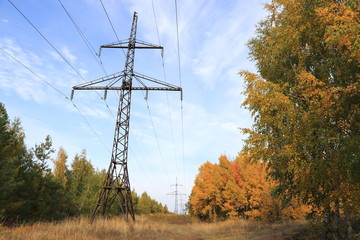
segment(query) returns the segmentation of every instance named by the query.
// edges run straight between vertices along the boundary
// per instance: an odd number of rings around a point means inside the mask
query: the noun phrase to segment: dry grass
[[[121,239],[129,239],[133,240],[140,239],[169,240],[167,239],[188,240],[211,240],[220,239],[224,240],[237,239],[254,239],[258,240],[273,239],[291,239],[291,236],[299,232],[302,228],[301,223],[281,224],[267,224],[253,223],[240,220],[232,220],[216,223],[201,223],[194,221],[187,217],[183,216],[168,216],[138,216],[135,223],[126,223],[122,218],[102,219],[98,219],[91,225],[87,218],[68,219],[57,223],[38,223],[31,225],[24,225],[13,228],[0,227],[0,239],[13,240],[20,240],[24,239],[29,240],[53,240],[57,239],[66,240],[91,240],[100,239],[104,240]]]

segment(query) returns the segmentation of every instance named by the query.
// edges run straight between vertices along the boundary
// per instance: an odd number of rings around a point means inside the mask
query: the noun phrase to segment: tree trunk
[[[331,210],[329,205],[327,205],[324,209],[324,218],[325,234],[325,238],[323,239],[327,240],[331,240]]]
[[[340,224],[340,212],[339,208],[340,208],[339,204],[339,200],[337,198],[335,202],[334,217],[334,222],[333,226],[334,234],[334,240],[338,240],[340,236],[339,228]]]
[[[353,232],[352,230],[351,221],[350,210],[346,203],[346,200],[343,200],[344,211],[346,224],[347,230],[347,240],[351,240],[353,239],[352,236]]]

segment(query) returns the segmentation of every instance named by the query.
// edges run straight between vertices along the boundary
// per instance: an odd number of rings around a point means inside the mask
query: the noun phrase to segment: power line
[[[152,126],[153,131],[157,145],[159,153],[161,159],[164,164],[163,166],[164,168],[164,173],[165,171],[168,179],[169,182],[169,177],[167,169],[165,160],[164,160],[160,145],[158,140],[157,131],[156,131],[154,122],[152,116],[149,104],[147,98],[143,92],[142,90],[141,92],[145,100],[146,105],[150,119]]]
[[[92,126],[88,121],[80,110],[72,100],[70,100],[73,104],[74,108],[78,111],[83,119],[89,127],[94,133],[98,139],[109,153],[111,153],[110,149],[108,148],[98,134]]]
[[[172,118],[170,109],[170,105],[169,101],[168,92],[166,92],[166,99],[169,117],[170,126],[171,130],[172,143],[173,147],[174,157],[176,165],[176,166],[177,176],[178,174],[178,160],[175,146],[174,133],[173,129]],[[161,45],[161,43],[159,31],[156,14],[155,8],[153,0],[151,0],[152,7],[157,33],[159,45]],[[164,81],[167,82],[167,78],[165,68],[165,64],[163,50],[161,56],[162,62],[162,66]]]
[[[131,149],[129,149],[131,154],[132,154],[136,162],[140,168],[144,175],[145,176],[150,180],[151,180],[148,175],[147,175],[142,166],[135,155]],[[159,188],[156,188],[152,181],[150,181],[150,183],[157,192],[161,195],[161,192],[157,189]]]
[[[182,136],[182,155],[183,167],[184,183],[184,184],[186,188],[186,184],[185,180],[186,178],[185,161],[185,152],[184,135],[184,120],[183,107],[183,103],[181,99],[181,120]]]
[[[104,5],[102,1],[103,0],[100,0],[101,4],[106,15],[109,22],[116,37],[118,41],[120,41],[118,36],[116,32],[112,22]]]
[[[60,0],[58,0],[58,1],[69,18],[75,28],[79,34],[85,44],[93,57],[104,73],[107,75],[107,73],[103,65],[99,55],[98,56],[94,48],[81,30],[77,23],[75,21],[72,17],[69,12]],[[114,115],[111,110],[105,98],[102,98],[100,94],[96,91],[96,92],[98,95],[104,102],[109,112],[113,117],[115,119]]]
[[[137,139],[134,134],[133,135],[131,131],[129,131],[129,133],[132,139],[134,139],[134,141],[138,147],[142,156],[143,156],[143,159],[146,159],[145,155],[142,150],[137,140]],[[133,151],[129,148],[130,153],[132,154],[135,159],[135,160],[139,166],[141,170],[148,179],[150,179],[144,170],[136,157],[136,156]],[[152,171],[151,172],[153,176],[162,176],[162,175],[158,173],[156,174],[151,170],[153,169],[148,169]],[[112,112],[110,112],[112,115],[115,122],[116,122],[115,116],[114,116]],[[157,192],[161,194],[155,187],[152,183],[151,183],[156,190]],[[132,125],[135,123],[130,121],[130,124]]]
[[[136,162],[145,176],[150,180],[150,179],[144,170],[142,166],[138,160],[134,152],[133,152],[131,148],[129,148],[130,153],[132,154]],[[134,139],[136,144],[138,147],[140,151],[143,156],[144,160],[145,158],[145,156],[142,151],[139,144],[138,143],[136,138],[135,135],[134,136],[130,130],[129,133],[132,139]],[[151,180],[151,184],[158,193],[161,194],[157,188],[153,184]],[[116,122],[115,116],[113,114],[114,121]],[[153,173],[152,171],[153,175],[153,176],[157,176]],[[131,124],[133,124],[132,121]],[[112,115],[112,112],[111,113]],[[159,177],[159,174],[158,175]]]
[[[177,39],[177,43],[178,59],[178,70],[180,71],[178,71],[180,83],[180,86],[182,86],[182,81],[181,66],[180,49],[179,37],[178,22],[178,13],[177,0],[175,0],[175,7],[176,25]]]
[[[142,90],[141,92],[145,100],[146,105],[150,119],[153,131],[157,145],[160,157],[160,158],[164,164],[163,163],[164,171],[166,174],[169,182],[169,176],[168,174],[165,160],[164,160],[160,145],[158,140],[157,131],[156,131],[154,122],[152,116],[150,108],[146,95],[145,95]],[[138,84],[139,86],[139,82],[137,82]]]
[[[115,34],[117,40],[120,42],[119,38],[113,24],[107,11],[105,6],[102,1],[103,0],[100,0],[102,7],[107,17],[109,24],[110,24],[114,34]],[[121,49],[123,53],[123,54],[126,58],[126,55],[124,49]]]
[[[90,124],[80,110],[75,104],[75,103],[59,90],[48,82],[42,78],[28,67],[22,63],[13,56],[8,53],[2,49],[1,50],[11,57],[21,65],[27,69],[32,73],[38,77],[40,79],[49,85],[54,89],[60,94],[64,96],[67,100],[70,100],[73,104],[74,108],[78,111],[86,123],[89,127],[94,133],[97,137],[99,141],[103,144],[105,148],[109,151],[109,150],[95,130]],[[19,8],[17,8],[15,4],[10,0],[8,0],[11,4],[25,19],[40,35],[62,58],[84,81],[86,81],[85,79],[73,66],[54,46],[38,29],[22,12]]]
[[[153,13],[154,17],[154,19],[156,27],[157,33],[159,44],[160,45],[161,45],[160,36],[158,26],[157,20],[156,13],[154,5],[153,0],[151,0]]]
[[[0,50],[2,51],[14,60],[25,68],[40,79],[64,97],[66,98],[64,99],[70,100],[66,95],[59,90],[53,85],[49,82],[37,74],[32,70],[20,61],[17,59],[12,55],[2,48],[0,46]]]
[[[179,34],[178,19],[178,13],[177,0],[175,0],[176,25],[177,39],[178,60],[178,72],[179,76],[180,86],[182,89],[182,80],[181,67],[180,48]],[[181,116],[182,134],[182,155],[183,165],[184,173],[183,171],[184,177],[184,184],[186,187],[185,180],[186,179],[185,172],[185,161],[184,157],[185,153],[184,140],[184,126],[183,107],[183,99],[181,99]]]
[[[139,143],[137,140],[136,136],[130,131],[129,134],[130,132],[131,139],[134,139],[134,141],[138,148],[143,159],[148,159],[145,156],[144,152],[143,152]],[[152,168],[149,168],[149,169],[151,172],[153,176],[159,176],[163,177],[162,176],[159,172],[154,173]],[[130,120],[130,125],[135,125],[135,123]],[[146,149],[143,145],[143,149],[146,150]],[[163,178],[162,180],[164,180]]]
[[[62,92],[49,82],[36,73],[31,69],[15,57],[2,48],[0,46],[0,50],[2,51],[14,60],[33,74],[46,84],[48,85],[61,95],[67,100],[71,102],[73,106],[79,113],[88,126],[93,132],[105,148],[106,149],[110,152],[109,148],[105,145],[103,141],[92,126],[91,125],[84,115],[72,100],[68,97]]]
[[[84,81],[86,81],[85,79],[74,67],[55,47],[54,46],[38,29],[21,11],[21,10],[17,8],[15,4],[10,0],[8,0],[13,6],[27,21],[42,37],[62,58]],[[60,0],[58,0],[67,14],[82,37],[86,45],[92,47],[89,41],[88,42],[85,36],[72,18]],[[105,101],[106,105],[110,112],[112,114],[110,109],[105,99],[102,99]],[[97,91],[97,94],[101,97],[99,93]],[[105,73],[106,73],[105,69],[103,69]]]
[[[74,26],[77,31],[85,44],[93,57],[95,60],[99,65],[105,74],[107,75],[107,73],[103,65],[101,59],[100,61],[100,56],[97,55],[97,54],[94,48],[88,40],[77,24],[61,1],[62,0],[58,0],[58,1]],[[99,59],[97,58],[99,57]]]
[[[166,162],[164,160],[163,156],[158,139],[157,134],[153,120],[150,108],[148,104],[148,102],[146,99],[146,104],[149,116],[150,116],[151,123],[152,125],[153,131],[156,141],[157,145],[161,160],[163,161],[164,165],[163,165],[168,179],[169,181],[169,176],[167,171]]]
[[[10,0],[7,1],[11,3],[11,4],[25,19],[41,36],[60,56],[83,80],[86,81],[84,77],[79,73],[67,59],[56,49],[53,45],[38,29],[21,11],[21,10],[17,8],[15,4]]]
[[[58,0],[58,1],[69,18],[77,31],[85,44],[93,57],[100,67],[105,74],[107,75],[107,73],[103,65],[99,55],[98,56],[94,48],[88,40],[77,24],[61,1],[62,0]],[[107,103],[106,99],[102,98],[100,94],[96,91],[96,92],[103,101],[111,115],[115,118],[114,115],[111,110]]]
[[[143,157],[143,159],[146,159],[145,155],[142,150],[139,143],[138,142],[136,137],[130,130],[129,133],[132,139],[134,139],[134,141],[140,151],[140,152]],[[129,149],[130,151],[134,157],[136,161],[139,165],[144,174],[146,175],[142,167],[136,158],[135,154],[134,153],[129,147]],[[155,176],[162,176],[162,175],[158,173],[156,174],[154,174],[154,171],[153,173],[151,168],[152,175]],[[130,125],[134,125],[135,123],[130,120]],[[116,122],[115,116],[114,116],[111,111],[111,113],[112,115],[115,122]]]

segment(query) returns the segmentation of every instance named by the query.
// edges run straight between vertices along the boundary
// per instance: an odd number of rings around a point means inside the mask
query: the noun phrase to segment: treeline
[[[254,119],[253,127],[242,131],[248,135],[240,156],[229,164],[221,157],[219,165],[205,164],[200,169],[191,199],[193,213],[202,217],[229,216],[234,215],[244,217],[259,216],[266,219],[269,215],[280,216],[275,207],[268,212],[269,201],[273,201],[266,190],[269,186],[275,198],[281,199],[282,208],[295,200],[311,207],[311,217],[322,222],[325,230],[324,239],[354,239],[356,235],[355,231],[359,232],[360,210],[360,83],[360,25],[359,2],[355,0],[342,1],[324,0],[300,0],[296,1],[272,0],[266,7],[269,13],[268,17],[258,24],[256,35],[248,44],[251,58],[256,62],[258,75],[243,70],[240,74],[245,79],[245,99],[243,104],[251,113]],[[242,158],[249,158],[255,165],[244,165],[242,170],[235,167]],[[255,172],[266,167],[269,182],[260,177],[265,173],[246,173],[248,167]],[[255,175],[244,182],[248,174]],[[229,182],[224,185],[222,178]],[[236,174],[241,176],[236,181]],[[250,168],[260,168],[255,171]]]
[[[47,136],[44,142],[29,149],[25,145],[25,134],[23,130],[19,119],[10,122],[5,106],[0,102],[0,221],[5,224],[10,225],[14,223],[44,220],[55,220],[64,218],[91,214],[98,199],[98,193],[106,175],[105,170],[96,170],[87,158],[85,150],[75,156],[68,167],[68,156],[66,152],[63,148],[59,149],[55,158],[50,158],[55,152],[52,146],[52,140],[50,136]],[[164,213],[168,212],[166,205],[164,206],[151,198],[148,194],[144,193],[139,196],[133,189],[132,194],[134,201],[134,206],[136,214]],[[110,214],[117,215],[122,212],[114,205],[110,210]],[[50,160],[55,168],[49,169]]]
[[[218,163],[213,163],[207,162],[200,167],[189,201],[189,214],[196,216],[200,219],[213,221],[224,220],[228,218],[236,218],[271,221],[289,219],[300,219],[311,210],[310,206],[305,205],[296,199],[292,199],[291,202],[286,202],[278,198],[274,197],[272,193],[276,186],[276,182],[267,177],[266,172],[268,165],[266,162],[256,162],[247,154],[241,153],[234,160],[230,160],[225,156],[221,156]]]

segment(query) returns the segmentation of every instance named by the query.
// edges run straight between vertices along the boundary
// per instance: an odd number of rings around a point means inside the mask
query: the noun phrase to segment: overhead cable
[[[25,16],[19,8],[17,8],[15,4],[10,0],[8,0],[12,5],[25,19],[40,35],[58,54],[77,74],[85,81],[86,81],[84,77],[80,74],[68,60],[59,52],[49,40],[45,37],[31,21]]]
[[[178,9],[177,0],[175,0],[176,25],[177,39],[178,60],[178,71],[179,75],[180,87],[182,87],[182,80],[181,67],[180,48],[179,34],[178,13]],[[185,153],[184,134],[184,126],[183,107],[183,99],[181,99],[181,111],[182,137],[182,155],[184,174],[184,186],[186,186],[185,181],[186,178],[185,173]]]

